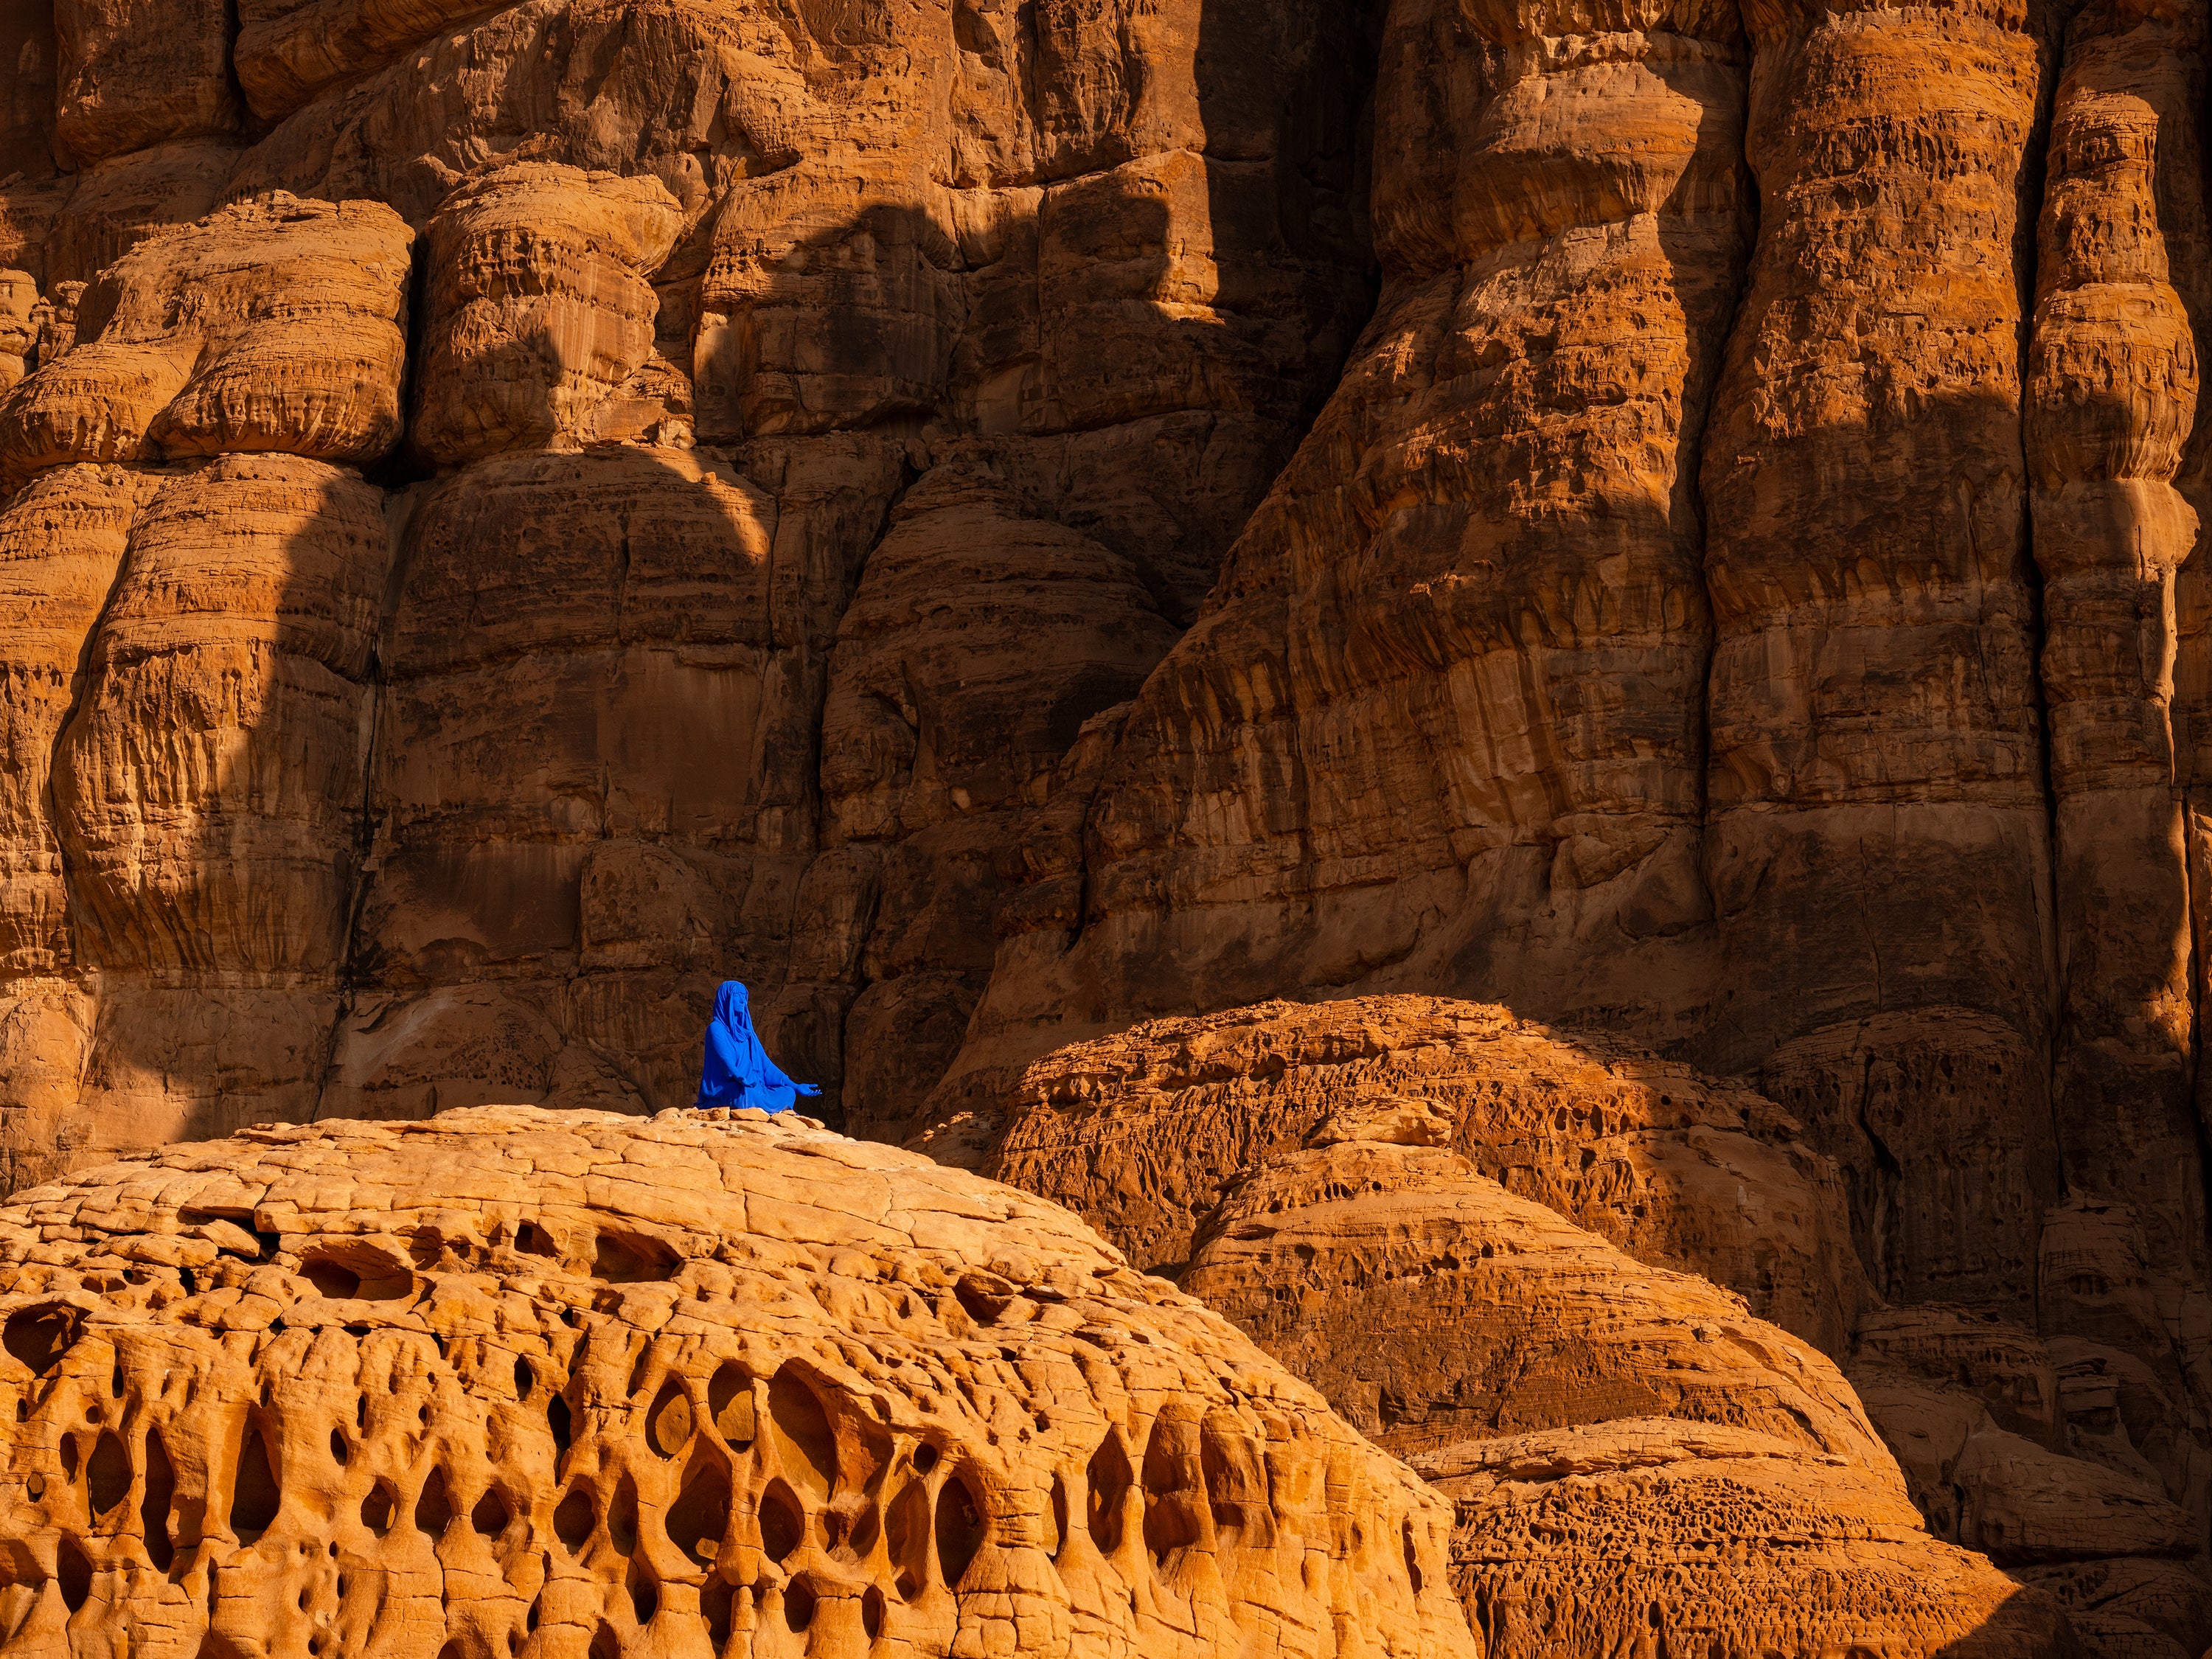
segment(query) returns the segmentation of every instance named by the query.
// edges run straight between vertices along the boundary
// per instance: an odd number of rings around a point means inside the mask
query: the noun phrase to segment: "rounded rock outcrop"
[[[672,1111],[653,1120],[488,1106],[410,1124],[348,1122],[263,1129],[81,1173],[0,1210],[0,1632],[10,1652],[70,1652],[80,1632],[143,1654],[510,1656],[1336,1654],[1427,1659],[1474,1650],[1446,1580],[1449,1507],[1200,1304],[1133,1270],[1072,1216],[1021,1194],[786,1116]]]

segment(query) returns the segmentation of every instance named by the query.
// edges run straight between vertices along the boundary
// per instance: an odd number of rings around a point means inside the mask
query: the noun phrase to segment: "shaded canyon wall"
[[[910,16],[881,5],[532,1],[495,8],[267,0],[172,9],[64,0],[14,46],[0,206],[0,480],[7,677],[0,1136],[15,1185],[97,1153],[320,1114],[403,1117],[488,1099],[644,1109],[690,1100],[700,1025],[722,976],[750,981],[771,1041],[793,1071],[911,1113],[953,1056],[991,968],[1000,867],[1083,723],[1132,696],[1203,601],[1223,553],[1319,408],[1371,303],[1362,129],[1374,31],[1358,6],[938,3]]]

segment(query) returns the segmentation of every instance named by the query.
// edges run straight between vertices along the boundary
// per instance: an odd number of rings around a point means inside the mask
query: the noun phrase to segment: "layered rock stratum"
[[[1895,1518],[1913,1508],[1936,1538],[1980,1553],[2063,1605],[2071,1638],[2051,1638],[2039,1602],[1992,1604],[1980,1629],[1991,1640],[2081,1639],[2088,1652],[2174,1659],[2212,1646],[2212,1582],[2203,1552],[2206,1440],[2189,1388],[2128,1346],[2040,1333],[1985,1308],[1882,1298],[1851,1249],[1851,1202],[1840,1170],[1774,1102],[1626,1043],[1527,1022],[1496,1006],[1404,995],[1269,1005],[1139,1025],[1013,1067],[972,1071],[917,1148],[1058,1200],[1230,1316],[1376,1441],[1404,1453],[1463,1505],[1455,1571],[1474,1621],[1547,1651],[1607,1651],[1640,1607],[1692,1650],[1736,1640],[1844,1644],[1870,1630],[1909,1644],[1958,1615],[1884,1584],[1949,1578],[1952,1569],[1905,1552],[1875,1569],[1856,1547],[1899,1543]],[[2155,1295],[2124,1238],[2084,1213],[2069,1270],[2142,1308]],[[1526,1504],[1536,1516],[1524,1546],[1469,1527],[1518,1526]],[[1858,1565],[1837,1579],[1838,1547]]]

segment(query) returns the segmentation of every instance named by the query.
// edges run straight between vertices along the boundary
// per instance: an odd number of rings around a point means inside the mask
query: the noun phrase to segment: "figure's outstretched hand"
[[[818,1097],[822,1092],[819,1085],[800,1083],[794,1085],[796,1093],[801,1097],[809,1098]]]

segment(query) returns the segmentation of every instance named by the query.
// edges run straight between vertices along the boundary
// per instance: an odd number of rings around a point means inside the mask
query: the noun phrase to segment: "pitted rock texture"
[[[1850,1248],[1846,1198],[1833,1165],[1798,1140],[1799,1126],[1751,1089],[1716,1082],[1626,1044],[1519,1020],[1507,1009],[1431,998],[1395,995],[1308,1005],[1275,1003],[1187,1019],[1153,1021],[1049,1054],[1024,1068],[968,1073],[932,1103],[939,1121],[911,1145],[1069,1206],[1146,1267],[1179,1272],[1227,1195],[1256,1170],[1333,1133],[1332,1120],[1358,1112],[1389,1117],[1410,1143],[1449,1145],[1476,1169],[1644,1261],[1702,1274],[1743,1297],[1753,1310],[1841,1359],[1868,1288]]]
[[[0,1624],[11,1650],[419,1655],[1298,1654],[1455,1659],[1477,1651],[1446,1583],[1449,1507],[1202,1305],[1135,1272],[1064,1211],[916,1158],[756,1113],[631,1117],[489,1107],[401,1127],[350,1122],[264,1131],[86,1172],[0,1211]]]
[[[1382,1444],[1403,1451],[1459,1504],[1453,1583],[1490,1655],[1731,1650],[1809,1656],[1850,1646],[1895,1654],[2036,1654],[2069,1650],[2069,1623],[2048,1597],[2020,1589],[1979,1556],[1929,1538],[1894,1463],[1836,1365],[1705,1279],[1645,1267],[1535,1203],[1515,1197],[1449,1149],[1366,1137],[1400,1133],[1399,1115],[1347,1103],[1322,1143],[1259,1164],[1209,1218],[1183,1280]]]
[[[2047,1242],[2050,1278],[2099,1292],[2115,1320],[2106,1340],[2045,1340],[1989,1312],[1949,1304],[1887,1304],[1870,1291],[1847,1244],[1838,1170],[1770,1101],[1608,1040],[1445,1000],[1398,997],[1261,1007],[1141,1024],[1001,1073],[976,1071],[915,1146],[1059,1200],[1231,1317],[1382,1444],[1458,1468],[1457,1438],[1527,1442],[1531,1469],[1553,1459],[1591,1474],[1516,1553],[1483,1544],[1481,1559],[1535,1573],[1540,1592],[1462,1576],[1473,1620],[1528,1637],[1600,1648],[1620,1633],[1609,1535],[1573,1510],[1656,1469],[1680,1498],[1658,1511],[1637,1573],[1698,1560],[1700,1516],[1729,1510],[1740,1455],[1763,1485],[1796,1481],[1787,1461],[1811,1459],[1793,1504],[1865,1516],[1863,1464],[1892,1470],[1875,1532],[1832,1531],[1811,1553],[1654,1592],[1686,1641],[1748,1621],[1765,1602],[1879,1611],[1888,1572],[1917,1573],[1899,1555],[1839,1602],[1823,1602],[1832,1547],[1896,1534],[1897,1504],[1909,1499],[1936,1539],[1986,1554],[2057,1600],[2094,1651],[2172,1658],[2212,1646],[2212,1589],[2200,1541],[2206,1462],[2188,1393],[2141,1358],[2150,1316],[2146,1264],[2129,1259],[2102,1206],[2068,1206]],[[1557,1625],[1528,1608],[1589,1604],[1614,1626]],[[1991,1628],[2040,1628],[2025,1602]],[[1537,1561],[1542,1540],[1574,1540],[1556,1560]]]
[[[2081,1653],[2081,1632],[2049,1596],[1996,1571],[1979,1556],[1929,1540],[1891,1474],[1747,1431],[1626,1418],[1604,1425],[1468,1442],[1422,1456],[1416,1466],[1457,1504],[1454,1580],[1491,1655],[1547,1656],[1598,1651],[1741,1650],[1792,1656],[1870,1650],[1966,1659]]]

